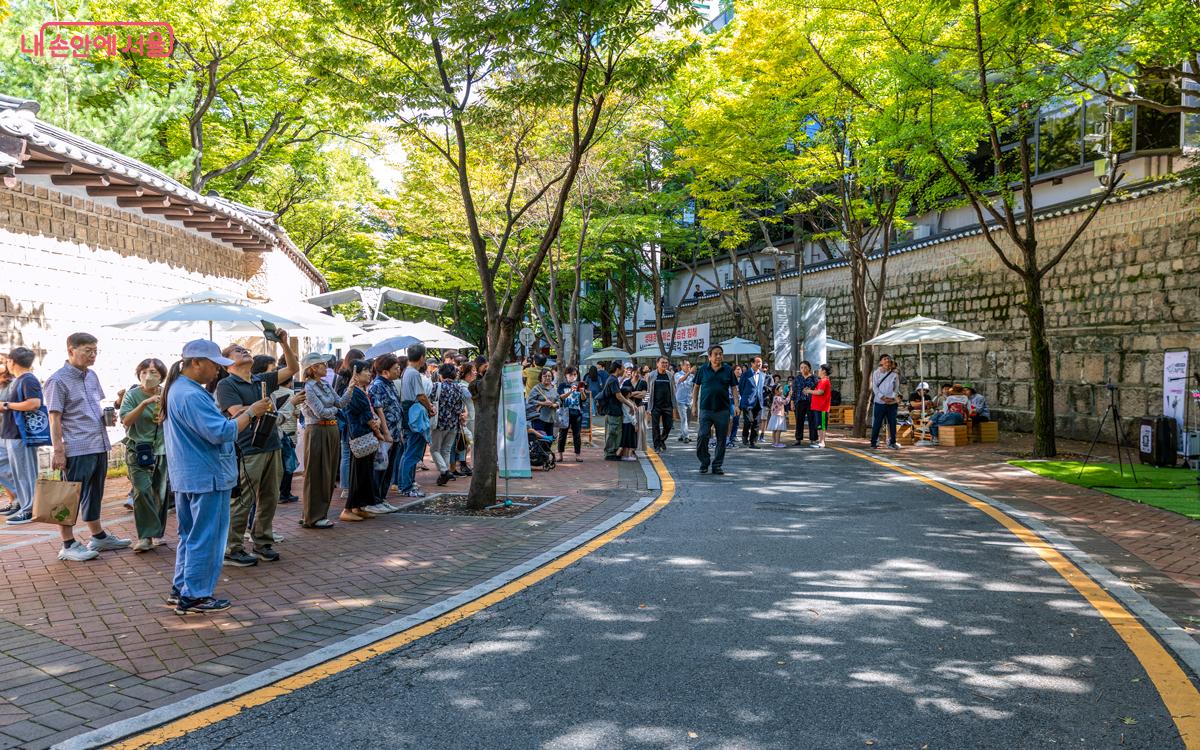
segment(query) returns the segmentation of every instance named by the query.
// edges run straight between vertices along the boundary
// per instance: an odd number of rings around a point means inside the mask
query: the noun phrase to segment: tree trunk
[[[870,339],[870,320],[867,304],[867,287],[865,250],[858,243],[858,238],[848,238],[847,253],[851,269],[852,303],[854,314],[854,331],[853,350],[855,366],[854,375],[855,401],[855,418],[852,430],[852,436],[860,438],[866,436],[866,423],[870,401],[868,385],[871,369],[871,357],[867,347],[862,343]]]
[[[1023,306],[1030,327],[1030,371],[1032,384],[1034,408],[1033,426],[1034,444],[1033,456],[1038,457],[1052,457],[1056,455],[1054,384],[1052,375],[1050,349],[1046,334],[1045,316],[1040,279],[1035,274],[1027,273],[1023,275],[1026,297]]]
[[[499,330],[495,338],[495,345],[490,352],[488,369],[481,381],[481,397],[476,412],[473,451],[472,459],[476,469],[472,477],[468,495],[468,506],[473,509],[480,509],[496,501],[498,456],[497,443],[500,397],[502,386],[502,369],[514,339],[515,322],[506,318],[499,320]]]

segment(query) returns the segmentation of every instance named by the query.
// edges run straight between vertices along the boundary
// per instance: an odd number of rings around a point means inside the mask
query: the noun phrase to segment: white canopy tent
[[[929,345],[983,340],[983,336],[950,326],[944,321],[923,316],[916,316],[899,323],[878,336],[863,344],[875,346],[902,346],[915,344],[918,348],[918,377],[921,382],[925,380],[923,365],[923,345]],[[922,418],[925,413],[925,399],[922,393]]]
[[[310,297],[307,302],[323,308],[329,308],[335,305],[359,301],[362,305],[367,319],[372,320],[380,319],[383,302],[392,301],[401,304],[434,310],[441,310],[448,300],[423,294],[401,290],[389,287],[369,288],[355,286]]]
[[[298,321],[255,304],[248,299],[212,290],[180,298],[176,303],[151,312],[113,323],[107,327],[156,331],[179,331],[194,327],[197,323],[207,323],[209,339],[213,339],[214,327],[221,331],[262,335],[264,320],[284,329],[295,329],[303,327]]]

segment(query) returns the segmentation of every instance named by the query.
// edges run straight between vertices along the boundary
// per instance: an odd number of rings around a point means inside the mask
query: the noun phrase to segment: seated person
[[[910,394],[909,401],[911,409],[918,412],[922,407],[922,401],[924,401],[924,408],[928,411],[932,410],[934,405],[934,401],[928,382],[921,382],[916,389]]]
[[[553,440],[552,436],[547,435],[531,426],[527,426],[527,435],[531,438],[549,441]]]
[[[969,406],[969,401],[962,386],[954,385],[949,388],[949,393],[944,400],[940,411],[934,414],[930,421],[930,431],[934,443],[938,442],[938,432],[940,426],[955,426],[965,424]]]
[[[969,401],[969,406],[973,420],[977,423],[987,422],[990,421],[990,412],[985,397],[970,386],[968,386],[964,389]]]

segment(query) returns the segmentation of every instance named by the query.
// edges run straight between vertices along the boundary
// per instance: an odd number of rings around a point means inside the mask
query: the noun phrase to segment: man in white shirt
[[[679,405],[680,431],[679,442],[690,443],[689,430],[688,412],[690,408],[692,386],[694,382],[694,376],[690,360],[684,358],[681,363],[679,371],[674,374],[674,381],[676,388],[676,399]]]
[[[887,353],[879,357],[879,367],[871,373],[870,386],[873,398],[873,418],[870,444],[872,449],[877,448],[879,435],[884,421],[888,423],[889,439],[888,448],[898,449],[897,436],[897,415],[899,400],[899,376],[893,359]]]

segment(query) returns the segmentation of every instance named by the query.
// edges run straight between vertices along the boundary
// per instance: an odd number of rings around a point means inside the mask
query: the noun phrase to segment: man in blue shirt
[[[692,393],[692,413],[699,418],[697,448],[697,456],[700,462],[700,474],[708,473],[710,466],[714,475],[723,475],[723,464],[729,427],[731,406],[735,414],[740,414],[738,388],[732,368],[723,362],[723,348],[719,345],[712,345],[708,351],[708,363],[697,368]],[[716,453],[710,459],[709,448],[709,435],[715,429],[716,437]]]
[[[222,356],[218,346],[209,340],[195,340],[184,346],[181,362],[176,365],[163,393],[161,411],[164,418],[164,435],[170,484],[175,494],[179,537],[172,591],[168,602],[174,604],[176,614],[207,613],[229,609],[229,600],[213,598],[213,593],[221,571],[230,522],[231,489],[239,483],[235,444],[239,433],[270,408],[269,398],[251,404],[233,419],[223,416],[205,386],[217,379],[220,366],[230,366],[234,361]]]

